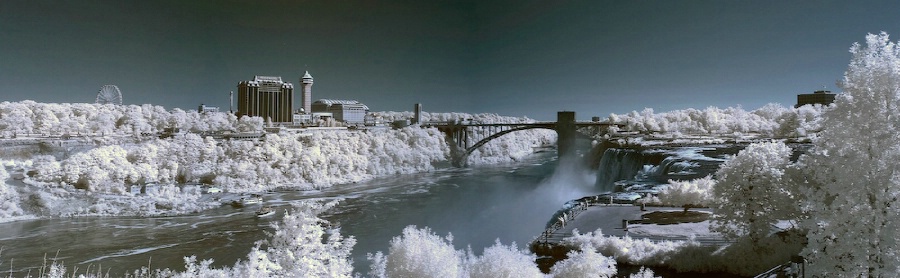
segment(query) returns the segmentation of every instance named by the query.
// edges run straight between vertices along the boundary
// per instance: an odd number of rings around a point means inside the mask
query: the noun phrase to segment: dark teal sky
[[[295,84],[306,69],[314,76],[313,98],[356,99],[369,105],[373,111],[408,111],[416,101],[432,112],[487,112],[552,120],[558,110],[574,110],[581,120],[650,107],[662,112],[675,109],[738,106],[752,110],[772,101],[791,106],[797,95],[826,87],[832,90],[846,68],[851,43],[863,41],[866,34],[885,31],[900,39],[900,2],[890,1],[261,1],[31,1],[0,0],[0,100],[18,101],[28,99],[43,102],[92,102],[102,84],[118,84],[126,104],[153,104],[194,110],[201,102],[228,110],[228,94],[238,82],[259,75],[277,75]]]

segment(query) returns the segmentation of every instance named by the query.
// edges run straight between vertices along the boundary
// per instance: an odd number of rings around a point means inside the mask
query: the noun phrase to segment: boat
[[[263,201],[262,195],[258,194],[251,194],[250,198],[245,199],[245,204],[255,204],[262,203]]]
[[[271,207],[267,206],[262,206],[256,213],[257,217],[265,217],[270,216],[275,214],[275,209]]]
[[[262,198],[258,196],[251,196],[253,197],[246,198],[242,198],[241,201],[243,205],[249,205],[258,204],[262,202]]]
[[[236,208],[241,208],[245,206],[251,205],[258,204],[262,203],[262,196],[258,194],[253,194],[249,197],[242,197],[238,200],[231,201],[231,205]]]

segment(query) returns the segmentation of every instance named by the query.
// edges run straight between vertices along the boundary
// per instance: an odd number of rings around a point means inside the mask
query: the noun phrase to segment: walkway
[[[682,225],[691,225],[687,229],[691,228],[705,230],[702,226],[709,222],[664,225],[648,224],[630,225],[630,230],[641,230],[641,233],[633,233],[623,228],[623,220],[639,220],[643,214],[655,211],[680,211],[680,208],[662,207],[647,207],[645,211],[641,211],[639,206],[627,204],[617,205],[604,205],[595,204],[585,207],[580,205],[573,208],[563,221],[558,221],[556,225],[542,234],[536,241],[545,242],[551,244],[559,244],[563,238],[571,237],[573,230],[577,229],[582,234],[600,229],[604,235],[621,237],[628,236],[635,239],[646,238],[654,241],[667,240],[687,240],[689,236],[669,234],[647,233],[646,230],[665,230],[680,229]],[[696,240],[705,245],[720,245],[728,243],[717,234],[701,233],[695,236]],[[692,209],[692,211],[710,211],[710,209]]]

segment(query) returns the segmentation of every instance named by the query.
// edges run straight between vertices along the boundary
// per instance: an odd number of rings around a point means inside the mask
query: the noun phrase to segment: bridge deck
[[[591,139],[591,136],[578,131],[586,131],[582,128],[595,128],[590,133],[607,132],[602,128],[613,126],[623,127],[624,125],[606,122],[576,122],[574,118],[574,112],[560,112],[559,120],[554,122],[508,123],[487,123],[462,120],[446,121],[430,121],[421,123],[420,127],[434,127],[447,134],[446,139],[451,146],[453,164],[457,166],[465,166],[468,155],[491,140],[512,132],[533,129],[552,129],[558,133],[557,144],[560,155],[567,153],[578,135]]]
[[[558,122],[544,122],[522,123],[469,123],[447,122],[425,122],[420,126],[433,127],[449,126],[470,127],[508,127],[531,126],[555,126]],[[614,125],[619,126],[624,126],[623,124],[600,122],[576,122],[575,125],[580,127],[587,126],[610,126]]]

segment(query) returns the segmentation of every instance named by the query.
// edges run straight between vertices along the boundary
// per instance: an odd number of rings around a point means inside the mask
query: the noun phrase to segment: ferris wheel
[[[96,103],[101,104],[111,104],[122,105],[122,97],[121,93],[119,89],[116,85],[104,85],[98,92],[96,98]]]

